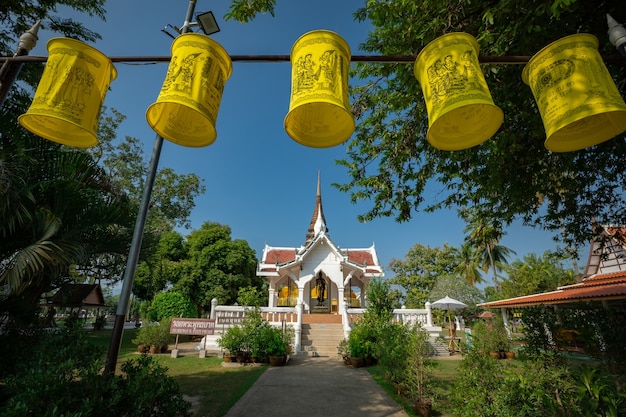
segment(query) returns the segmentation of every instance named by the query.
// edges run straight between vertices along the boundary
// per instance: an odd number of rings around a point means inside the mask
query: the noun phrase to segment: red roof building
[[[367,248],[341,248],[330,239],[322,205],[319,173],[315,206],[306,236],[304,244],[298,247],[276,247],[265,244],[256,275],[266,279],[269,285],[269,307],[293,307],[300,302],[305,313],[342,313],[344,308],[365,306],[365,287],[371,278],[384,276],[383,269],[380,265],[374,245]]]

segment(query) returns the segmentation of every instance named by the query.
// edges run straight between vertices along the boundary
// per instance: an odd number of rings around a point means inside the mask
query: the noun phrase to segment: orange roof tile
[[[348,253],[348,261],[356,263],[362,265],[370,265],[370,266],[374,265],[374,261],[371,252],[367,251],[350,250]]]
[[[295,249],[271,249],[267,254],[265,260],[264,258],[265,263],[276,263],[281,264],[295,260]]]
[[[555,291],[540,294],[536,294],[480,304],[481,307],[498,308],[521,307],[548,304],[557,304],[572,303],[582,301],[594,301],[614,299],[622,299],[626,298],[626,273],[621,272],[607,275],[615,275],[615,277],[600,276],[594,277],[595,281],[587,279],[581,283],[559,288]]]

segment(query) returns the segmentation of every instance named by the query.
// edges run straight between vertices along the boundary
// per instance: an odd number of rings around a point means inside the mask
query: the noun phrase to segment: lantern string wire
[[[417,57],[416,56],[394,55],[384,55],[380,56],[370,55],[355,55],[351,56],[351,62],[388,63],[394,64],[401,63],[414,63]],[[290,62],[290,55],[231,55],[230,57],[233,62],[264,62],[268,63],[279,62]],[[530,60],[531,56],[478,56],[479,63],[488,64],[497,64],[506,65],[525,64]],[[113,62],[122,63],[142,63],[149,64],[163,62],[170,62],[171,56],[112,56],[108,58]],[[20,56],[0,57],[0,62],[9,61],[19,63],[46,62],[48,57],[26,55],[28,56]],[[619,64],[626,65],[626,57],[618,55],[602,56],[603,61],[607,64]]]

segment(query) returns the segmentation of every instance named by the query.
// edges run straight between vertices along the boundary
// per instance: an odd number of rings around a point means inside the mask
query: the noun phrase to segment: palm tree
[[[70,266],[85,262],[92,256],[103,253],[125,251],[129,237],[129,230],[132,220],[128,214],[128,204],[105,173],[90,155],[82,151],[66,148],[34,136],[17,134],[14,138],[3,137],[0,149],[0,212],[3,220],[0,225],[0,284],[4,289],[0,314],[12,315],[11,306],[28,304],[27,313],[32,315],[36,310],[41,296],[69,278]]]
[[[467,224],[464,230],[465,233],[469,232],[465,239],[467,243],[473,246],[477,252],[480,262],[481,268],[485,273],[492,269],[493,273],[493,280],[495,285],[498,286],[498,272],[502,270],[502,265],[506,265],[508,262],[507,258],[516,252],[506,247],[498,244],[504,234],[502,230],[500,222],[492,220],[490,221],[481,217],[475,213],[471,213],[465,217]]]
[[[454,272],[459,275],[462,279],[470,285],[475,286],[475,285],[484,282],[480,270],[481,270],[481,266],[479,254],[472,245],[467,242],[464,242],[459,249],[454,248],[454,255],[457,263],[454,269]]]

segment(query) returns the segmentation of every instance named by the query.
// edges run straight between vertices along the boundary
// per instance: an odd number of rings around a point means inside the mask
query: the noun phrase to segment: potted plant
[[[269,357],[270,364],[276,366],[284,364],[287,355],[288,345],[283,336],[282,330],[279,328],[272,327],[269,333],[270,337],[268,338],[267,353]]]
[[[338,354],[342,359],[345,365],[350,365],[350,352],[349,348],[348,339],[344,339],[339,343],[338,348]]]
[[[135,339],[133,339],[133,343],[137,343],[138,347],[143,344],[143,347],[139,350],[149,349],[151,354],[155,354],[160,353],[161,345],[163,340],[161,336],[160,330],[158,324],[150,324],[140,328]]]
[[[365,364],[366,351],[365,350],[364,340],[361,338],[360,329],[358,326],[355,326],[350,333],[348,340],[348,347],[350,358],[350,364],[356,368],[363,367]]]
[[[413,402],[413,408],[416,414],[423,417],[430,417],[432,410],[432,395],[429,382],[432,364],[428,356],[430,349],[428,342],[429,334],[424,330],[419,328],[413,332],[407,342],[407,351],[409,355],[407,359],[407,363],[401,384],[404,388],[407,395]]]
[[[495,320],[489,323],[478,322],[474,327],[474,338],[476,346],[480,350],[488,353],[492,357],[496,359],[504,358],[506,357],[505,352],[510,350],[511,346],[511,342],[502,321]]]
[[[236,360],[238,354],[243,351],[244,341],[244,334],[243,329],[239,326],[235,325],[235,326],[228,328],[221,337],[217,340],[217,344],[222,348],[226,350],[224,357],[224,362],[231,362],[233,359]]]
[[[173,335],[170,334],[171,322],[171,318],[164,318],[159,322],[157,336],[157,341],[160,348],[160,353],[168,353],[169,345]]]

